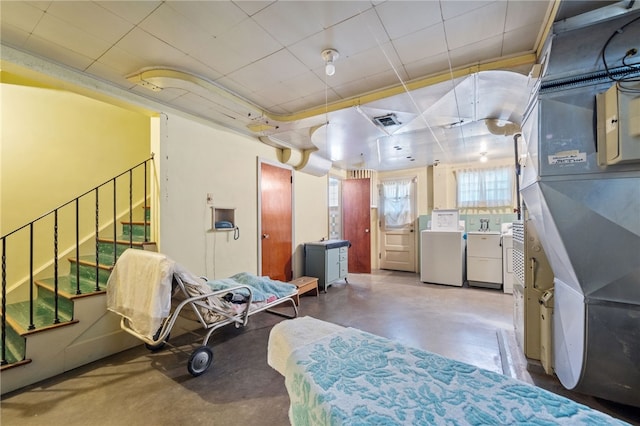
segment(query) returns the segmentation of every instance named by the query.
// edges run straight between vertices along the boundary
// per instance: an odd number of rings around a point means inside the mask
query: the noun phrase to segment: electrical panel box
[[[626,83],[622,88],[617,83],[603,93],[597,95],[598,135],[598,164],[602,166],[631,163],[640,163],[640,84],[633,85]]]

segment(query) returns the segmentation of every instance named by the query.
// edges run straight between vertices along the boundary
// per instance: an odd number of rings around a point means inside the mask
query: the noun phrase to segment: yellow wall
[[[68,92],[42,88],[2,84],[2,138],[1,142],[2,166],[2,220],[0,232],[9,232],[112,177],[149,157],[149,117]]]
[[[131,167],[149,156],[149,117],[66,91],[9,84],[0,84],[2,123],[0,189],[2,212],[0,223],[0,235],[9,233]],[[8,268],[9,283],[23,280],[28,272],[28,228],[7,239],[7,250],[11,263]],[[36,245],[34,267],[36,271],[52,259],[53,221],[52,215],[34,228]],[[75,209],[72,205],[59,212],[59,254],[75,245]],[[95,209],[91,207],[91,213],[83,215],[82,222],[90,228],[95,228]],[[81,202],[81,209],[95,201]],[[74,235],[69,239],[70,229]],[[67,267],[67,261],[60,266]]]

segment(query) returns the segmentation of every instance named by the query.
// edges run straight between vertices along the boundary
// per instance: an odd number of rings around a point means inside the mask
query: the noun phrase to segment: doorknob
[[[263,234],[262,237],[264,239],[269,239],[270,237],[270,235],[268,234]]]
[[[369,229],[365,229],[365,233],[369,233]]]

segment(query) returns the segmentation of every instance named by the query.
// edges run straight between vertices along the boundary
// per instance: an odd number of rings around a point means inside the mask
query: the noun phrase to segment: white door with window
[[[380,269],[416,272],[416,239],[415,224],[416,220],[415,197],[415,177],[402,179],[386,180],[380,184],[380,197],[379,202],[380,210]]]

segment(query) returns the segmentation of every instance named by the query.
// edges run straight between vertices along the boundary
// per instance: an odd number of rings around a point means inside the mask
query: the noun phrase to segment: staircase
[[[40,273],[33,272],[33,259],[30,266],[30,280],[9,291],[6,277],[9,267],[13,267],[7,259],[14,260],[17,255],[8,249],[12,236],[20,229],[2,237],[2,311],[0,315],[2,322],[2,338],[0,342],[2,361],[0,368],[2,394],[53,376],[141,343],[120,330],[119,317],[106,309],[106,284],[117,258],[128,248],[139,249],[152,248],[156,245],[149,241],[150,229],[150,208],[146,206],[134,207],[132,170],[144,164],[143,193],[139,194],[141,200],[147,200],[147,163],[150,159],[106,183],[116,205],[116,179],[128,173],[129,179],[123,192],[129,192],[128,209],[123,215],[124,221],[116,217],[115,208],[102,210],[113,211],[112,220],[99,222],[98,211],[99,186],[68,203],[76,206],[75,227],[76,242],[68,251],[75,254],[57,260],[58,230],[58,211],[67,205],[55,209],[54,243],[55,251],[53,265]],[[79,200],[88,194],[90,199],[95,192],[95,232],[87,237],[83,245],[79,243]],[[33,258],[33,224],[45,216],[22,228],[31,228],[30,256]],[[59,239],[68,242],[68,236]],[[134,221],[134,215],[140,220]],[[111,236],[104,237],[105,232]]]

